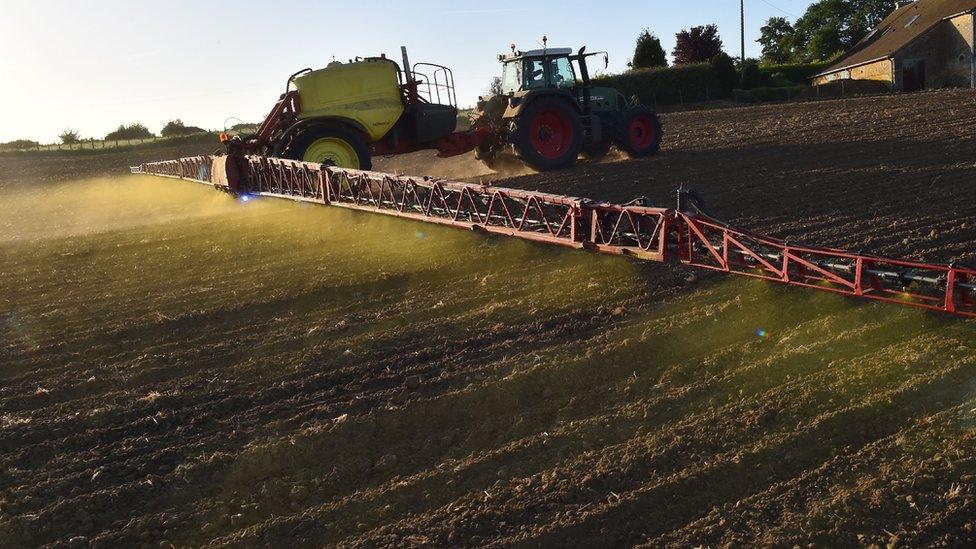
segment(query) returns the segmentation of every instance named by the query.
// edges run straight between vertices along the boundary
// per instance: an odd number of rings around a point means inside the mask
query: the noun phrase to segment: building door
[[[902,68],[902,91],[907,92],[916,91],[916,80],[914,67],[907,66]]]
[[[924,61],[918,61],[911,64],[906,64],[902,70],[902,91],[908,92],[921,90],[925,90],[925,65]]]

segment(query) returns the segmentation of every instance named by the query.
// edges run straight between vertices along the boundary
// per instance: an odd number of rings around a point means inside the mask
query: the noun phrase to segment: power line
[[[797,15],[787,11],[773,4],[767,0],[759,0],[761,1],[765,4],[783,13],[792,17],[796,18],[800,17],[798,16]]]

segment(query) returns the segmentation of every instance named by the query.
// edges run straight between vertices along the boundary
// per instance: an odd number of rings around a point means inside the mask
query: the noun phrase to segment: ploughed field
[[[32,182],[30,157],[0,157],[0,331],[0,538],[15,546],[358,545],[720,545],[728,543],[818,546],[968,544],[976,537],[976,323],[816,292],[567,250],[356,212],[267,200],[241,202],[193,183],[124,175],[64,182],[64,166],[38,160]],[[507,179],[505,185],[621,201],[642,195],[664,204],[681,182],[701,192],[714,215],[749,229],[792,240],[942,261],[976,262],[976,106],[976,93],[959,91],[679,113],[664,116],[666,149],[655,158],[585,164],[568,171]],[[122,168],[133,159],[120,154],[84,158],[93,177]],[[432,173],[452,167],[440,159],[429,163]]]

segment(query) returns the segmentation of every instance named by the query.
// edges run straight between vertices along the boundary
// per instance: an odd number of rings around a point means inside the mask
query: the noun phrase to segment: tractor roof
[[[499,60],[503,62],[511,61],[524,58],[534,58],[546,56],[553,56],[557,57],[561,56],[570,55],[574,52],[571,48],[549,48],[545,49],[538,49],[526,51],[515,51],[511,53],[499,55]]]

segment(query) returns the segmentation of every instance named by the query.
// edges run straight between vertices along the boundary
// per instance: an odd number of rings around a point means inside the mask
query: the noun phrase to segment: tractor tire
[[[534,101],[522,111],[516,121],[511,140],[520,159],[535,170],[544,171],[568,167],[575,163],[582,147],[583,137],[582,125],[578,112],[565,100],[553,97],[541,97]]]
[[[611,139],[607,138],[602,141],[593,143],[583,148],[583,156],[588,159],[595,161],[603,159],[608,153],[612,145]]]
[[[654,112],[646,107],[638,105],[626,110],[623,114],[619,125],[616,129],[614,143],[632,158],[646,157],[657,153],[660,149],[663,132],[660,120]]]
[[[285,154],[287,158],[342,168],[364,170],[370,170],[372,166],[370,152],[364,139],[356,132],[341,126],[332,125],[310,127],[297,136]]]

